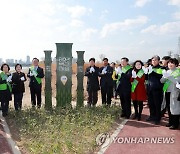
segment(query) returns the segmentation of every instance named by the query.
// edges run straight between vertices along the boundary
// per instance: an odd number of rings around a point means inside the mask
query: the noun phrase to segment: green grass
[[[26,152],[36,154],[42,153],[44,154],[59,153],[57,154],[64,153],[68,153],[72,154],[77,153],[90,153],[94,151],[98,148],[95,141],[96,136],[101,133],[107,132],[111,130],[114,123],[119,119],[120,111],[119,107],[114,106],[110,108],[102,107],[93,108],[63,109],[55,109],[51,111],[47,111],[43,109],[39,110],[26,109],[26,110],[20,112],[10,111],[8,117],[6,118],[11,130],[13,129],[12,133],[18,133],[19,139],[20,137],[20,142],[17,143],[24,148]]]

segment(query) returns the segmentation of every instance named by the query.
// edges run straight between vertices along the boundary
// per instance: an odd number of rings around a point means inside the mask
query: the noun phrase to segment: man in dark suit
[[[129,119],[131,115],[131,84],[130,79],[132,75],[132,69],[130,65],[128,64],[129,60],[129,59],[125,57],[121,59],[121,62],[122,70],[119,72],[118,73],[117,90],[120,96],[121,105],[122,109],[122,112],[121,117],[125,117],[125,118]]]
[[[148,68],[148,88],[149,86],[148,93],[148,98],[150,114],[149,119],[148,117],[147,121],[154,121],[157,126],[160,122],[161,118],[161,106],[163,98],[163,85],[160,81],[160,80],[162,77],[162,68],[159,63],[160,63],[160,57],[156,55],[152,57],[152,67],[151,64]]]
[[[30,78],[30,82],[29,84],[31,95],[32,108],[33,107],[35,107],[36,105],[36,98],[37,96],[37,107],[40,108],[41,106],[41,95],[42,83],[41,79],[44,77],[44,73],[43,68],[39,67],[39,60],[37,58],[33,58],[32,66],[30,68],[27,76]]]
[[[96,67],[95,64],[95,60],[94,58],[90,58],[89,61],[90,66],[86,69],[85,76],[89,77],[88,78],[87,83],[88,101],[88,105],[89,107],[94,106],[97,104],[98,98],[98,90],[100,90],[98,77],[99,73],[99,67]]]
[[[112,80],[113,69],[110,65],[109,67],[108,59],[106,58],[103,59],[103,64],[104,66],[100,68],[99,73],[100,78],[101,76],[100,84],[101,90],[102,100],[102,104],[108,105],[109,106],[111,105],[111,101],[113,90],[113,78]]]

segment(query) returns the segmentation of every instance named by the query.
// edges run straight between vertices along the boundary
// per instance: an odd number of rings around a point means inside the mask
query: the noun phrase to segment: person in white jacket
[[[164,83],[163,89],[164,93],[168,91],[169,93],[170,91],[170,107],[169,124],[166,126],[169,127],[171,129],[178,129],[179,125],[180,111],[180,101],[178,99],[178,95],[180,91],[180,89],[177,88],[178,83],[180,83],[180,70],[177,68],[176,68],[178,65],[178,60],[175,58],[171,58],[168,63],[168,67],[170,69],[167,71],[163,71],[163,77],[161,78],[161,82]],[[163,102],[162,104],[164,104]]]

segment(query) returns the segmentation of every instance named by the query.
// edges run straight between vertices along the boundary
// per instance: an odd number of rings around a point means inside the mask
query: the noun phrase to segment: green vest
[[[165,83],[164,82],[163,91],[166,92],[169,87],[171,83],[171,81],[167,79]],[[180,70],[178,69],[177,69],[170,74],[175,78],[178,78],[176,77],[180,76]]]
[[[37,77],[34,76],[36,80],[38,83],[39,84],[43,83],[42,82],[41,78]],[[30,69],[33,74],[33,71],[35,71],[38,75],[37,70],[34,69],[34,67],[33,65]]]
[[[139,82],[138,80],[134,79],[134,81],[132,83],[131,91],[134,92]],[[144,71],[142,69],[137,73],[137,77],[141,78],[144,74]]]
[[[4,84],[0,84],[0,90],[7,90],[9,87],[10,92],[12,92],[12,88],[10,84],[11,83],[2,83]],[[2,80],[6,80],[8,78],[6,74],[3,72],[0,73],[0,77]]]
[[[133,67],[129,66],[131,65],[126,65],[128,66],[122,67],[122,73],[124,73],[124,74]],[[121,74],[118,74],[118,78],[116,83],[119,84],[119,81],[121,77]]]

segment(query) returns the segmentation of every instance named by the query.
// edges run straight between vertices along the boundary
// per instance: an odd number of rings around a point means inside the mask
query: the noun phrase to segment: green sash
[[[153,68],[153,71],[158,74],[162,74],[163,69],[160,68],[156,69],[158,68]]]
[[[7,90],[7,88],[9,88],[10,92],[12,92],[12,88],[10,83],[8,81],[7,83],[1,84],[0,85],[0,90]],[[9,77],[3,72],[1,72],[0,77],[3,79],[1,80],[5,80]],[[8,87],[7,87],[7,86],[8,86]]]
[[[170,80],[166,80],[166,82],[165,82],[163,87],[163,91],[166,92],[169,87],[171,83],[171,81]],[[178,78],[176,77],[180,76],[180,72],[179,69],[177,69],[170,74],[175,78]]]
[[[39,84],[43,83],[42,82],[41,78],[37,77],[34,76],[36,80],[38,83]],[[37,71],[37,70],[34,69],[34,67],[33,65],[30,69],[33,74],[33,71],[37,72],[35,73],[38,74]]]
[[[138,80],[134,79],[134,81],[132,83],[131,91],[134,92],[139,82]],[[144,72],[142,69],[137,73],[137,77],[141,78],[143,76]]]
[[[125,74],[128,70],[132,68],[130,65],[126,65],[128,66],[122,67],[122,73],[124,73]],[[117,83],[118,86],[119,82],[119,81],[121,77],[121,74],[118,74],[118,78],[116,83]]]

